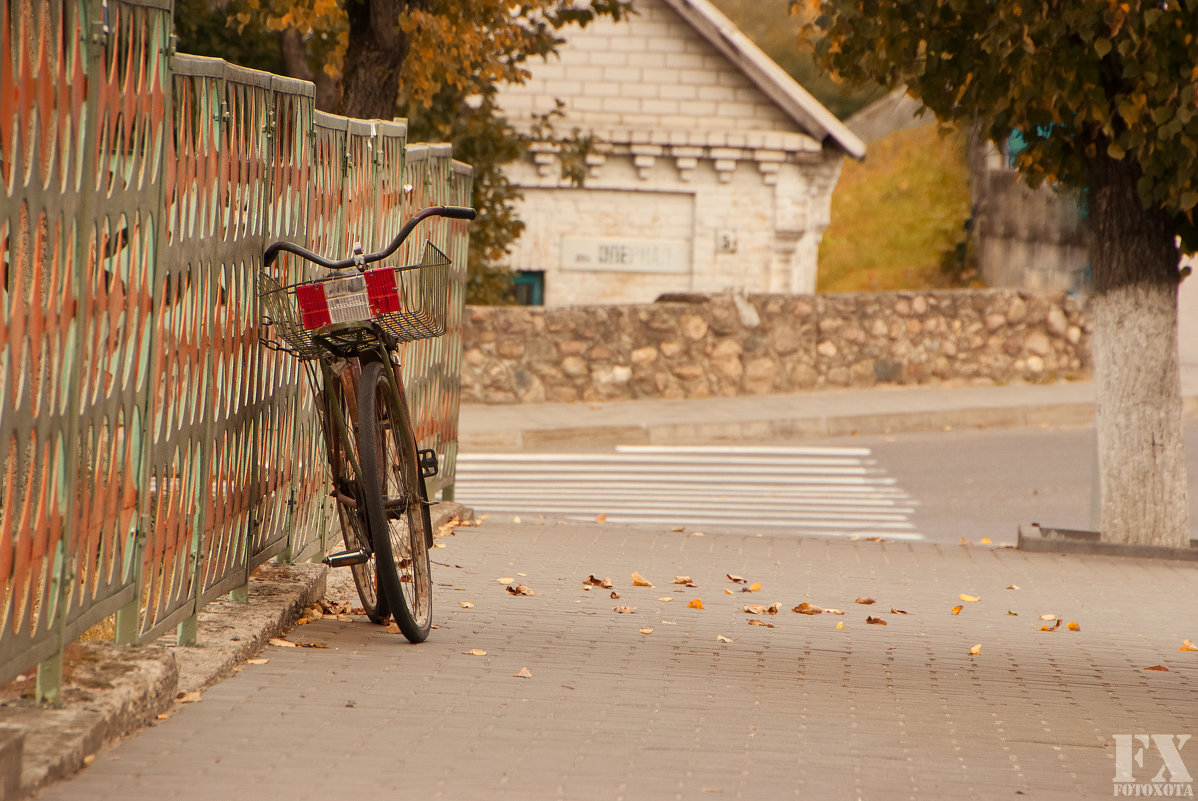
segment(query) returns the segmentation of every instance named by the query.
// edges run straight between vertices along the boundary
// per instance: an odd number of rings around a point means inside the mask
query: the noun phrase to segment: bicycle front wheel
[[[353,397],[355,388],[347,373],[344,380],[339,376],[331,376],[324,402],[334,404],[336,409],[326,409],[326,436],[334,487],[342,497],[356,501],[349,505],[339,500],[336,504],[346,550],[364,549],[372,555],[366,563],[352,565],[350,569],[366,615],[374,623],[382,623],[390,614],[386,599],[379,586],[377,569],[372,545],[368,536],[367,515],[359,476],[355,475],[346,447],[355,448],[354,456],[358,456],[356,446],[358,438],[354,421],[357,407]],[[348,437],[344,440],[338,433],[333,414],[337,414],[347,429]]]
[[[431,569],[428,552],[431,537],[428,512],[424,504],[423,483],[416,465],[414,440],[387,373],[391,368],[389,364],[373,362],[363,366],[358,392],[362,480],[380,584],[385,592],[392,615],[405,637],[413,643],[425,641],[431,628]]]

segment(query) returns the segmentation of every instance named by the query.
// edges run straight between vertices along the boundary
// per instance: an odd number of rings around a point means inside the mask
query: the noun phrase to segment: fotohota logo
[[[1194,797],[1193,781],[1180,752],[1192,735],[1152,734],[1115,734],[1114,738],[1116,746],[1114,788],[1113,796],[1140,797]],[[1151,761],[1145,769],[1145,753],[1155,751],[1159,758],[1160,767],[1150,779],[1145,780],[1154,765]],[[1137,777],[1137,769],[1141,775]]]

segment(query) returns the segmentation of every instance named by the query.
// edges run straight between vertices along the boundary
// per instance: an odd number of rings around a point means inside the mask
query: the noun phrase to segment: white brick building
[[[566,103],[566,125],[592,132],[600,143],[588,160],[589,174],[583,189],[563,181],[555,153],[536,148],[528,161],[510,166],[510,177],[526,194],[518,212],[528,227],[513,249],[510,265],[533,290],[531,300],[549,305],[651,301],[664,292],[715,292],[730,288],[753,292],[809,293],[815,290],[818,243],[828,223],[830,198],[844,154],[862,158],[865,145],[752,43],[707,0],[637,0],[637,14],[621,24],[605,20],[569,32],[559,60],[530,64],[531,82],[503,90],[499,103],[517,126],[529,126],[533,115],[551,110],[558,98]]]

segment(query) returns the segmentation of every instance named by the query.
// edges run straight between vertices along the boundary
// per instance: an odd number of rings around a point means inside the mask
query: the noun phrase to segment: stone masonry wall
[[[972,290],[907,293],[862,293],[815,295],[687,295],[652,304],[568,307],[470,307],[467,312],[462,382],[464,402],[498,403],[596,401],[641,398],[694,398],[898,384],[1042,382],[1091,376],[1088,311],[1079,299],[1062,293],[1038,294],[1013,290]]]

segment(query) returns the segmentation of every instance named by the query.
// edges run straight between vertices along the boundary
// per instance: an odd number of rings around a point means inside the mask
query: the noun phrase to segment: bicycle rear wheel
[[[416,465],[414,439],[387,373],[391,368],[389,364],[374,362],[364,365],[359,385],[360,460],[372,541],[374,545],[379,578],[395,621],[408,640],[416,644],[426,639],[431,627],[431,569],[428,552],[431,530],[429,514],[424,502],[424,486]]]
[[[367,562],[349,567],[363,608],[370,621],[377,624],[383,622],[390,614],[385,594],[380,590],[375,557],[369,535],[362,485],[345,451],[345,444],[337,432],[333,409],[326,409],[326,439],[333,476],[333,486],[340,495],[357,502],[352,506],[339,500],[336,504],[346,551],[352,551],[361,548],[372,554]],[[360,452],[357,428],[354,423],[357,407],[353,397],[347,398],[347,389],[354,390],[347,373],[344,380],[337,376],[329,385],[326,397],[336,404],[349,433],[350,445],[356,457]]]

